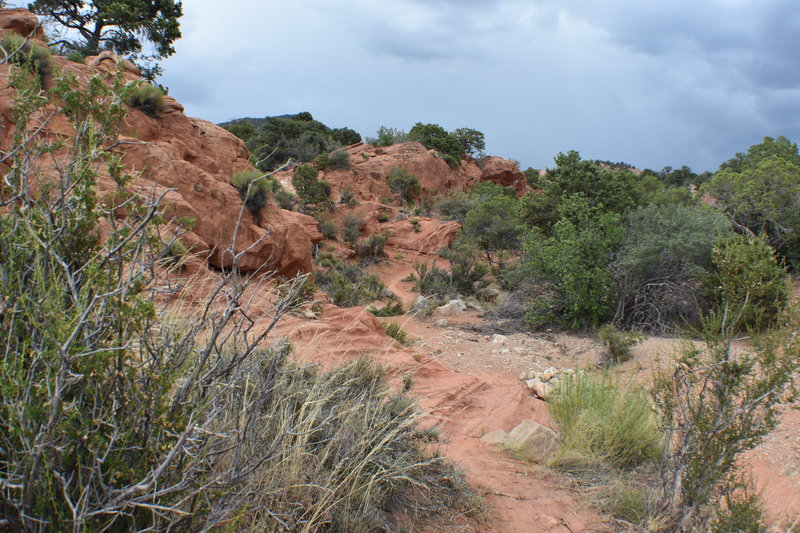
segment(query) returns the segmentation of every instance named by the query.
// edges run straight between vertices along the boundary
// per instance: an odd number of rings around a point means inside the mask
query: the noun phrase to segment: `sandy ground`
[[[295,339],[299,357],[326,366],[364,355],[388,362],[399,385],[405,375],[413,378],[412,394],[417,394],[428,424],[440,426],[441,439],[437,449],[464,470],[471,484],[483,495],[491,509],[479,523],[457,520],[447,531],[526,532],[595,532],[615,530],[608,519],[593,509],[568,478],[546,468],[497,451],[480,442],[480,436],[495,429],[510,430],[525,418],[551,426],[546,403],[531,396],[518,378],[520,371],[556,368],[593,368],[600,360],[600,348],[594,337],[552,332],[508,335],[500,338],[485,334],[485,321],[476,310],[457,317],[447,317],[447,324],[436,323],[436,317],[422,319],[408,315],[382,319],[399,322],[415,341],[406,349],[384,335],[372,316],[361,308],[341,309],[330,306],[315,320],[295,320],[281,330]],[[800,412],[788,411],[779,427],[761,446],[746,455],[745,462],[761,490],[774,531],[786,531],[800,516]],[[679,339],[649,338],[633,348],[634,358],[617,369],[623,378],[647,384],[654,365],[672,360],[681,343]],[[371,268],[401,300],[408,304],[416,297],[411,283],[402,281],[413,269],[413,262],[431,258],[406,251],[398,260],[398,250],[391,250],[390,259]]]

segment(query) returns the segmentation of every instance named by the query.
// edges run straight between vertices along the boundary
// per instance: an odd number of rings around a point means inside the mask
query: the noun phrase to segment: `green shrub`
[[[465,193],[460,191],[456,191],[448,197],[440,200],[435,204],[435,208],[444,219],[449,220],[455,220],[463,225],[468,212],[476,206],[477,202]]]
[[[331,163],[330,158],[327,152],[324,152],[315,157],[313,161],[317,166],[321,170],[327,170],[331,168]]]
[[[340,198],[338,204],[345,205],[351,207],[357,205],[357,201],[355,197],[355,192],[347,185],[342,188],[340,194]]]
[[[338,229],[334,222],[329,220],[325,220],[319,224],[319,231],[325,239],[336,239]]]
[[[383,147],[403,143],[408,141],[408,136],[403,130],[382,126],[378,129],[376,138],[369,137],[365,139],[367,143],[377,147]]]
[[[332,169],[337,170],[345,170],[349,169],[350,165],[350,160],[349,155],[346,151],[342,150],[335,150],[329,157],[330,165]]]
[[[169,241],[163,242],[164,248],[162,256],[164,262],[169,265],[176,266],[179,268],[183,266],[189,251],[188,247],[177,237],[173,237]]]
[[[71,51],[73,52],[70,52],[66,55],[67,59],[71,61],[76,63],[85,64],[85,60],[84,56],[81,52],[75,51]]]
[[[0,57],[7,58],[12,62],[25,68],[29,69],[38,75],[40,86],[52,74],[53,64],[50,49],[34,41],[28,40],[16,33],[11,31],[6,31],[0,38]]]
[[[639,328],[661,333],[678,326],[697,324],[706,307],[700,284],[711,268],[713,247],[720,239],[731,234],[730,223],[725,216],[705,205],[673,205],[658,206],[654,205],[625,214],[625,235],[610,267],[618,289],[619,301],[614,322],[622,328]]]
[[[653,408],[645,391],[632,386],[622,387],[605,377],[577,374],[571,377],[564,377],[549,400],[549,412],[557,426],[562,440],[562,446],[549,462],[557,468],[580,472],[606,468],[630,469],[647,462],[658,459],[661,453],[661,438]]]
[[[363,219],[361,217],[354,215],[348,215],[343,218],[342,237],[344,241],[354,245],[357,241],[360,234],[363,223]]]
[[[710,289],[710,299],[718,309],[724,310],[735,323],[737,328],[744,330],[762,330],[775,322],[786,308],[791,292],[789,277],[775,251],[762,238],[750,238],[736,235],[722,241],[713,251],[714,270],[708,278],[707,285]]]
[[[634,332],[624,332],[609,324],[599,329],[598,338],[601,344],[605,347],[607,361],[613,363],[620,363],[630,360],[632,356],[630,350],[631,347],[641,342],[642,338],[641,334]]]
[[[163,101],[164,93],[161,89],[150,84],[142,82],[130,91],[126,103],[132,107],[138,109],[149,116],[155,118],[159,117],[163,108]]]
[[[409,219],[409,220],[415,232],[419,232],[421,231],[421,227],[420,220],[418,217],[413,217]]]
[[[384,255],[384,248],[390,236],[390,234],[388,230],[381,233],[370,235],[365,241],[356,244],[356,252],[358,256],[364,260],[372,261],[376,260]]]
[[[404,346],[408,346],[412,344],[412,341],[405,330],[398,324],[393,322],[383,321],[382,320],[381,324],[386,334],[394,339]]]
[[[425,296],[432,296],[442,299],[448,299],[457,295],[459,290],[453,285],[451,273],[433,263],[430,265],[421,262],[417,262],[413,265],[416,275],[412,274],[405,280],[414,282],[414,290]]]
[[[346,265],[337,262],[327,271],[315,270],[316,285],[327,294],[335,305],[342,307],[352,307],[383,298],[387,293],[385,285],[374,275],[365,273],[362,268],[356,265]]]
[[[274,194],[274,199],[276,203],[281,209],[290,210],[290,211],[300,202],[299,198],[288,191],[281,186]]]
[[[330,195],[331,189],[330,184],[326,181],[318,179],[319,172],[312,166],[308,164],[300,164],[294,170],[292,176],[292,184],[297,194],[305,204],[318,206],[327,204],[330,200]]]
[[[257,214],[260,209],[265,205],[278,184],[275,180],[263,174],[262,172],[254,170],[255,171],[243,171],[235,173],[230,179],[231,185],[236,188],[246,206],[253,214]]]
[[[467,213],[462,230],[463,237],[474,242],[490,264],[494,263],[499,252],[520,248],[520,222],[517,216],[517,199],[504,196],[497,196],[479,203]]]
[[[549,301],[541,301],[531,308],[528,318],[529,323],[534,326],[556,321],[573,328],[596,326],[611,316],[617,304],[615,286],[608,266],[624,232],[619,215],[604,212],[595,207],[590,207],[585,198],[576,195],[562,205],[564,216],[554,225],[552,238],[544,238],[535,232],[530,233],[524,247],[526,268],[537,278],[546,283],[552,292]]]
[[[380,223],[385,223],[391,220],[391,215],[388,213],[384,212],[380,212],[377,216],[377,221]]]
[[[390,300],[382,309],[370,308],[369,311],[377,317],[386,317],[403,315],[405,313],[405,309],[403,303],[398,300]]]
[[[397,195],[401,202],[407,205],[411,205],[420,193],[421,189],[417,177],[401,166],[394,166],[387,175],[387,183],[391,191]]]

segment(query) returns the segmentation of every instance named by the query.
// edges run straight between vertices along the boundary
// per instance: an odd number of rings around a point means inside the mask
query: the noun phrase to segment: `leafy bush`
[[[409,205],[413,203],[420,193],[421,189],[417,177],[404,168],[399,166],[394,166],[387,175],[387,183],[391,191],[397,195],[402,203]]]
[[[319,172],[312,166],[308,164],[300,164],[294,170],[292,176],[292,184],[297,194],[306,205],[324,205],[329,203],[331,188],[329,183],[323,180],[318,179]]]
[[[259,171],[241,171],[231,176],[230,181],[232,186],[236,188],[246,206],[253,214],[257,214],[260,209],[266,204],[272,193],[279,185],[275,180],[265,175]]]
[[[346,265],[337,262],[328,271],[316,270],[315,275],[317,286],[327,294],[335,305],[342,307],[352,307],[383,298],[387,293],[385,285],[374,275],[365,273],[362,268],[356,265]]]
[[[335,150],[329,157],[330,165],[332,169],[337,170],[347,170],[350,166],[350,160],[349,155],[346,151],[342,150]]]
[[[415,232],[419,232],[421,231],[421,227],[420,220],[418,217],[413,217],[409,219],[409,220]]]
[[[398,300],[390,300],[382,309],[370,308],[369,311],[377,317],[384,317],[397,316],[401,315],[405,313],[405,309],[403,303]]]
[[[789,331],[779,331],[753,339],[748,350],[732,350],[737,322],[733,312],[712,313],[704,324],[704,346],[688,344],[668,368],[658,370],[654,378],[653,395],[665,433],[666,455],[662,471],[659,498],[652,507],[652,519],[665,525],[662,531],[709,531],[712,523],[751,523],[758,518],[757,500],[747,497],[747,483],[743,494],[742,455],[755,447],[776,427],[785,406],[794,399],[794,377],[800,366],[800,343]],[[735,305],[722,305],[723,309],[735,309]],[[750,517],[743,517],[739,511],[747,513]]]
[[[628,361],[631,357],[630,348],[642,341],[642,336],[635,332],[624,332],[619,330],[612,325],[607,325],[600,328],[598,335],[599,342],[607,349],[607,358],[609,362],[618,363]]]
[[[376,138],[367,137],[366,141],[367,143],[377,147],[383,147],[408,142],[408,135],[403,130],[382,126],[378,129]]]
[[[437,266],[435,262],[430,265],[422,262],[415,262],[413,266],[415,271],[416,275],[412,274],[408,279],[414,283],[414,290],[425,296],[432,296],[444,299],[454,296],[458,293],[457,287],[453,286],[451,273]]]
[[[164,92],[160,88],[147,83],[141,83],[129,93],[126,103],[132,107],[138,109],[147,115],[154,118],[159,117],[163,108],[163,102]]]
[[[329,220],[325,220],[319,224],[319,230],[325,239],[336,239],[337,234],[338,230],[337,226],[333,222]]]
[[[277,205],[282,209],[288,210],[292,210],[300,201],[298,197],[294,195],[285,189],[281,187],[274,193],[274,199]]]
[[[77,51],[71,51],[73,52],[69,52],[66,56],[69,60],[76,63],[85,64],[85,60],[84,56],[81,52]]]
[[[408,346],[412,344],[412,342],[406,331],[398,324],[394,322],[382,321],[381,324],[386,334],[391,337],[404,346]]]
[[[364,241],[360,243],[357,243],[355,249],[358,256],[365,260],[372,261],[376,260],[384,255],[384,248],[390,236],[390,232],[387,230],[381,233],[371,235]]]
[[[710,299],[718,309],[723,310],[735,321],[737,327],[746,330],[762,330],[775,322],[786,308],[791,292],[789,277],[773,249],[762,239],[736,235],[722,241],[713,251],[714,270],[707,279],[707,284],[710,289]]]
[[[447,220],[455,220],[463,225],[466,218],[467,213],[477,205],[477,202],[467,194],[460,191],[456,191],[448,197],[440,200],[436,203],[435,207],[438,211],[441,217]]]
[[[37,74],[40,86],[44,84],[45,79],[51,76],[53,67],[51,52],[49,48],[38,43],[30,40],[26,42],[25,38],[14,32],[10,31],[6,31],[0,38],[0,59],[6,59],[29,70]]]
[[[383,212],[379,212],[376,218],[378,222],[381,223],[385,223],[391,220],[391,216],[389,213]]]
[[[627,214],[625,218],[625,234],[611,266],[619,293],[619,302],[614,320],[617,325],[624,328],[641,328],[660,333],[677,326],[697,323],[706,306],[701,289],[700,282],[712,267],[712,249],[719,239],[731,234],[730,224],[725,216],[704,205],[667,205],[647,207]]]
[[[660,457],[662,440],[653,408],[645,391],[632,386],[622,387],[606,378],[584,374],[578,374],[561,380],[555,392],[549,399],[549,412],[557,426],[563,445],[550,461],[551,466],[573,471],[582,471],[610,467],[618,469],[630,469]]]
[[[342,237],[344,241],[355,245],[360,234],[363,223],[363,219],[361,217],[354,215],[348,215],[343,218]]]
[[[547,283],[552,291],[551,300],[540,302],[530,310],[528,320],[533,325],[556,321],[573,328],[596,326],[611,316],[616,305],[615,285],[608,269],[613,254],[624,233],[619,215],[603,212],[589,206],[585,198],[576,195],[562,205],[563,217],[553,227],[552,237],[545,239],[533,232],[529,235],[524,248],[526,266],[534,277]]]
[[[467,213],[462,230],[462,237],[474,242],[490,264],[494,262],[499,252],[519,248],[520,232],[519,226],[520,222],[517,216],[517,199],[505,196],[497,196],[479,203]]]

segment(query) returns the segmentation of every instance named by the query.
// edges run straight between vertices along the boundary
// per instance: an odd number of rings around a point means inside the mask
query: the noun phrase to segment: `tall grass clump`
[[[315,270],[315,277],[318,287],[326,293],[335,305],[343,307],[351,307],[364,304],[387,296],[387,288],[375,275],[366,273],[359,265],[347,265],[338,263],[331,263],[329,270]]]
[[[395,322],[386,321],[382,321],[381,324],[385,333],[389,336],[393,338],[403,346],[408,346],[412,343],[411,339],[407,333],[402,327],[401,325]]]
[[[267,202],[274,191],[278,188],[279,184],[273,179],[261,172],[255,170],[253,171],[243,171],[233,174],[230,179],[231,185],[236,188],[247,208],[255,215]]]
[[[561,449],[551,458],[551,466],[571,471],[581,471],[602,468],[628,469],[659,457],[661,450],[661,438],[653,408],[646,392],[633,386],[621,387],[609,378],[582,374],[578,374],[561,383],[549,403],[550,413],[557,426],[563,443]]]

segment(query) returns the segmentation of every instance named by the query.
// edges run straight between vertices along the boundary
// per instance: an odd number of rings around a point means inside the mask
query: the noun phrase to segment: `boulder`
[[[454,316],[462,314],[466,311],[467,307],[463,300],[459,299],[450,300],[447,304],[437,307],[436,313],[441,316]]]
[[[560,445],[560,439],[554,431],[529,419],[525,419],[509,433],[502,430],[496,430],[488,433],[480,438],[481,442],[517,452],[534,461],[542,463],[547,461],[558,449]]]
[[[410,310],[413,312],[425,312],[431,307],[432,303],[430,299],[420,294],[416,299],[412,305]]]

